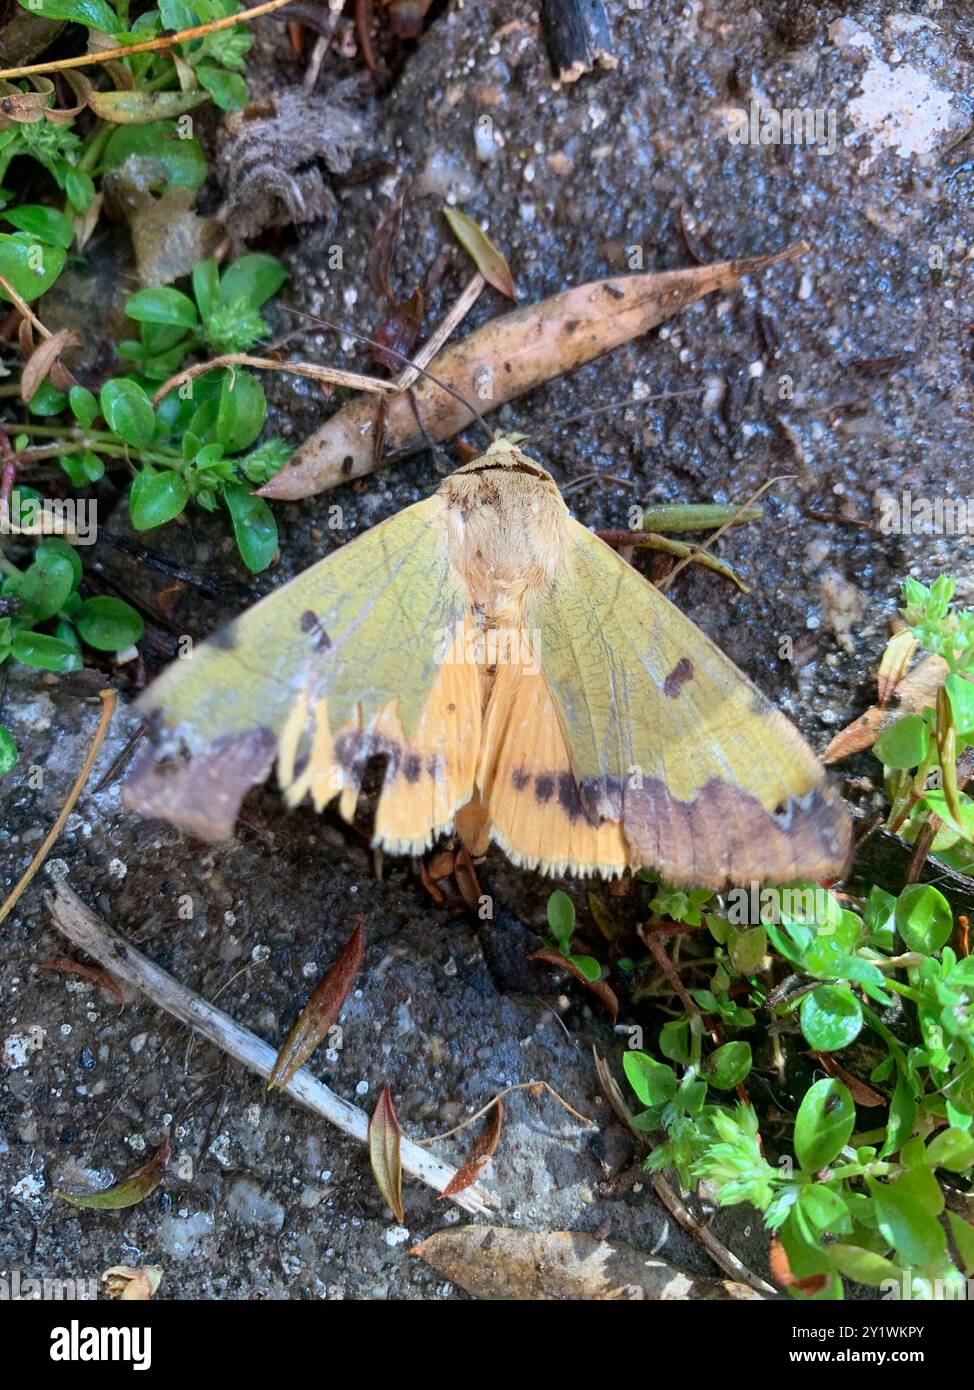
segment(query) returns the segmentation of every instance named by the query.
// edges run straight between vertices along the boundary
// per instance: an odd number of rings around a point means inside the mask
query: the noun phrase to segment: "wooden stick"
[[[262,370],[273,370],[312,378],[327,384],[384,395],[394,394],[398,389],[396,384],[387,380],[341,369],[324,367],[311,363],[284,361],[241,353],[231,353],[182,369],[166,381],[153,395],[152,402],[155,406],[176,387],[214,370],[229,366],[244,366]]]
[[[102,965],[112,976],[147,995],[157,1006],[195,1030],[252,1071],[269,1078],[277,1058],[275,1050],[229,1016],[175,980],[94,914],[62,880],[45,900],[58,930]],[[364,1145],[368,1138],[368,1116],[362,1110],[346,1101],[302,1068],[281,1090]],[[403,1136],[401,1150],[403,1171],[441,1193],[454,1178],[456,1171]],[[496,1203],[484,1189],[471,1186],[450,1199],[470,1213],[483,1214]]]
[[[65,70],[110,62],[143,53],[164,50],[177,44],[198,38],[275,11],[290,3],[292,0],[267,0],[267,2],[215,21],[131,45],[123,45],[64,59],[9,69],[0,71],[0,79],[11,80],[33,75],[60,72]]]

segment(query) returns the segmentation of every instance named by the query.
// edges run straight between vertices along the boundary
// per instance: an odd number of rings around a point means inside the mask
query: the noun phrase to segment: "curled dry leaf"
[[[886,646],[877,671],[878,703],[879,707],[885,707],[893,697],[898,687],[905,677],[910,664],[920,645],[910,629],[905,628],[893,634]]]
[[[496,1150],[501,1134],[504,1115],[503,1102],[499,1098],[487,1118],[482,1132],[470,1156],[460,1167],[453,1178],[441,1194],[441,1200],[450,1198],[473,1184],[477,1179]]]
[[[453,870],[456,883],[465,904],[471,912],[478,913],[481,903],[481,889],[470,853],[464,845],[456,853]]]
[[[906,714],[920,714],[926,708],[935,706],[938,690],[942,687],[949,669],[945,659],[932,654],[918,664],[896,687],[894,706],[875,705],[832,738],[823,756],[824,763],[835,762],[854,753],[871,747],[885,729]]]
[[[157,1188],[163,1179],[170,1154],[170,1141],[168,1137],[144,1164],[127,1178],[100,1192],[77,1195],[58,1190],[56,1195],[77,1207],[105,1210],[117,1210],[134,1206],[141,1202]]]
[[[162,92],[128,91],[93,91],[89,94],[88,103],[93,112],[100,118],[119,125],[132,124],[144,124],[151,121],[174,119],[210,99],[207,91],[178,91]]]
[[[279,1051],[267,1084],[267,1089],[284,1088],[319,1045],[337,1019],[351,990],[364,958],[364,923],[360,920],[331,967],[315,989],[287,1039]]]
[[[467,252],[486,281],[507,297],[516,301],[517,296],[511,272],[505,257],[493,243],[480,226],[464,213],[454,208],[444,207],[443,212],[456,238]]]
[[[549,948],[542,948],[528,955],[529,960],[542,962],[566,971],[600,998],[608,1009],[613,1023],[617,1020],[619,1009],[618,998],[605,980],[590,981],[571,960],[557,951]]]
[[[688,1275],[673,1266],[625,1243],[604,1241],[580,1232],[527,1230],[478,1225],[440,1231],[410,1250],[444,1277],[479,1299],[544,1301],[599,1300],[647,1301],[698,1300],[753,1300],[762,1297],[744,1284]]]
[[[23,369],[20,385],[21,398],[28,405],[45,379],[51,375],[53,385],[58,389],[68,389],[75,381],[69,372],[69,379],[64,386],[64,376],[57,373],[57,368],[61,367],[63,374],[66,370],[60,362],[60,355],[66,348],[80,346],[82,341],[80,335],[68,329],[60,329],[49,338],[44,340],[31,354]]]
[[[162,1278],[162,1268],[155,1266],[140,1267],[122,1266],[114,1266],[105,1270],[101,1276],[106,1296],[121,1301],[147,1301],[153,1297],[159,1286]]]
[[[368,1138],[371,1167],[382,1196],[400,1224],[405,1220],[402,1198],[401,1130],[396,1114],[390,1088],[387,1084],[379,1097],[369,1123]]]
[[[104,969],[78,962],[66,957],[62,957],[49,961],[39,963],[38,969],[48,971],[58,971],[77,975],[96,983],[112,1001],[121,1005],[126,1001],[121,986]]]
[[[425,310],[425,298],[421,287],[417,286],[410,297],[398,305],[376,331],[375,340],[380,346],[373,351],[373,360],[394,372],[400,371],[413,348],[421,331]]]
[[[814,1052],[813,1055],[826,1073],[842,1081],[849,1090],[857,1104],[866,1107],[886,1107],[889,1103],[889,1098],[876,1090],[850,1072],[832,1054],[824,1052]]]
[[[387,458],[421,448],[428,438],[445,441],[468,427],[476,416],[465,401],[475,401],[483,414],[643,334],[704,295],[736,285],[743,277],[804,253],[808,246],[802,242],[776,255],[734,260],[672,272],[621,276],[582,285],[495,319],[437,355],[410,395],[404,392],[386,401],[384,453],[374,448],[376,402],[366,396],[354,399],[336,413],[298,449],[289,464],[260,490],[262,495],[287,500],[309,496],[371,472]],[[460,400],[437,384],[432,375],[456,392]]]
[[[391,303],[394,298],[390,287],[389,278],[396,244],[400,233],[406,190],[402,190],[390,203],[381,216],[374,231],[367,258],[367,274],[370,286],[376,296],[383,296]]]
[[[824,1273],[800,1278],[796,1278],[792,1273],[786,1252],[779,1238],[775,1236],[771,1242],[769,1261],[772,1277],[779,1286],[785,1288],[792,1288],[810,1297],[822,1291],[829,1283],[829,1275]]]
[[[607,908],[595,894],[589,891],[587,895],[588,904],[593,919],[606,941],[611,942],[615,941],[620,933],[620,927]]]

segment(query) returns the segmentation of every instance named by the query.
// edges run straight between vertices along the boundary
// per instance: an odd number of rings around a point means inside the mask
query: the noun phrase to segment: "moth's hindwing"
[[[419,851],[451,824],[456,808],[471,797],[480,729],[480,698],[475,667],[443,657],[462,633],[467,597],[448,560],[440,499],[435,496],[405,510],[346,545],[258,603],[187,659],[172,664],[141,698],[140,709],[154,727],[156,746],[148,750],[125,787],[124,804],[145,814],[162,816],[208,841],[230,835],[245,790],[266,777],[276,756],[282,788],[291,805],[310,795],[318,809],[339,794],[341,813],[351,820],[367,760],[374,754],[386,755],[386,774],[376,818],[376,841],[395,851]]]
[[[707,637],[616,553],[573,520],[565,564],[525,617],[537,640],[543,674],[529,695],[524,677],[514,672],[507,684],[508,711],[492,708],[505,686],[497,685],[485,723],[482,796],[497,837],[517,859],[546,869],[614,872],[624,865],[655,867],[669,882],[716,887],[753,881],[779,882],[839,876],[847,865],[852,826],[839,796],[828,787],[822,767],[797,731]]]

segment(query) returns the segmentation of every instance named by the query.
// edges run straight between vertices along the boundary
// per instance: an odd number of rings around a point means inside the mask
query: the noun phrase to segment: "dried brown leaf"
[[[878,703],[879,707],[885,707],[893,697],[897,688],[906,675],[909,666],[919,646],[918,641],[909,628],[905,628],[892,636],[886,646],[877,671]]]
[[[122,1266],[114,1266],[105,1270],[101,1276],[106,1296],[121,1301],[149,1301],[158,1289],[162,1278],[162,1268],[155,1266],[140,1267]]]
[[[390,1088],[387,1084],[379,1097],[369,1123],[368,1137],[371,1167],[382,1196],[400,1224],[405,1220],[402,1198],[401,1130],[396,1114]]]
[[[431,439],[446,440],[466,429],[476,417],[467,402],[476,401],[482,415],[644,333],[707,294],[732,287],[744,277],[801,254],[808,248],[802,242],[777,255],[729,261],[670,272],[621,276],[581,285],[495,319],[439,353],[428,366],[436,381],[424,377],[411,392],[392,396],[387,404],[385,457],[409,453]],[[290,463],[259,491],[265,496],[293,500],[342,484],[372,471],[383,461],[375,452],[370,438],[376,403],[364,395],[349,402],[297,450]],[[489,397],[484,400],[484,372],[492,373]],[[460,399],[443,390],[437,381],[443,381]]]
[[[761,1296],[741,1283],[687,1275],[670,1264],[622,1242],[600,1240],[586,1233],[569,1231],[536,1231],[479,1225],[440,1231],[410,1250],[444,1277],[477,1298],[493,1301],[596,1300],[648,1301],[757,1299]]]
[[[20,391],[23,401],[28,405],[43,382],[57,365],[61,353],[68,347],[80,346],[82,340],[79,334],[67,329],[60,329],[48,339],[43,340],[33,352],[24,367],[21,378]],[[56,387],[58,382],[52,382]]]
[[[375,340],[380,345],[373,350],[373,360],[394,372],[400,371],[405,364],[404,359],[409,357],[421,330],[425,311],[425,299],[421,287],[417,286],[410,297],[396,306],[393,312],[375,332]]]
[[[377,296],[383,296],[392,304],[394,297],[390,287],[389,278],[396,244],[400,233],[405,194],[403,189],[391,202],[377,223],[367,258],[367,274],[370,286]]]
[[[363,961],[365,944],[363,923],[361,918],[333,964],[315,989],[284,1044],[280,1048],[267,1084],[267,1089],[284,1088],[319,1045],[337,1019],[347,999]]]
[[[831,763],[872,746],[887,727],[906,714],[919,714],[926,708],[935,706],[937,693],[943,684],[949,668],[943,658],[931,654],[920,662],[897,686],[895,705],[884,707],[876,704],[834,736],[823,755],[823,762]]]
[[[782,1288],[793,1288],[809,1296],[819,1293],[829,1284],[829,1275],[825,1273],[797,1278],[792,1273],[786,1252],[779,1238],[776,1236],[772,1238],[769,1257],[769,1265],[773,1280]]]
[[[464,845],[456,853],[454,864],[454,875],[456,883],[465,904],[472,912],[477,913],[480,909],[482,893],[470,853]]]
[[[112,1001],[121,1005],[126,1001],[121,987],[116,980],[103,969],[72,960],[66,956],[54,960],[38,963],[38,969],[48,971],[58,971],[77,975],[96,983]]]
[[[501,293],[514,301],[518,298],[507,260],[479,225],[463,212],[453,208],[445,207],[443,212],[455,236],[485,279]]]
[[[470,1156],[460,1167],[453,1178],[441,1194],[441,1200],[450,1198],[473,1184],[477,1179],[496,1150],[501,1136],[504,1114],[503,1102],[499,1098],[487,1118],[482,1132]]]
[[[889,1098],[871,1087],[844,1067],[832,1054],[824,1052],[811,1053],[827,1073],[843,1082],[851,1093],[856,1103],[864,1107],[886,1107],[889,1103]]]
[[[55,1194],[76,1207],[105,1210],[117,1210],[134,1206],[141,1202],[157,1188],[163,1179],[170,1154],[170,1141],[168,1137],[146,1162],[128,1177],[98,1193],[74,1195],[58,1189]]]
[[[605,939],[611,943],[617,939],[621,930],[610,912],[598,897],[593,892],[588,892],[587,897],[589,908],[594,921]]]

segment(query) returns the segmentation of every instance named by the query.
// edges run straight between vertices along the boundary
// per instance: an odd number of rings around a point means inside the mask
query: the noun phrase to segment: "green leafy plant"
[[[5,615],[0,618],[0,664],[9,657],[36,669],[65,673],[81,668],[84,646],[100,653],[118,653],[132,646],[143,633],[143,621],[135,609],[120,599],[105,594],[81,598],[82,567],[76,549],[59,537],[47,537],[37,544],[29,567],[21,570],[4,557],[0,557],[0,599],[4,600]],[[12,738],[5,729],[0,734],[0,772],[8,770],[16,756]],[[25,521],[29,518],[31,498],[22,491],[14,500],[12,514]]]
[[[546,945],[560,953],[586,979],[593,982],[599,980],[602,974],[600,963],[591,955],[574,953],[571,948],[575,927],[575,907],[570,897],[561,890],[557,890],[549,896],[546,912],[547,919],[552,935]]]

